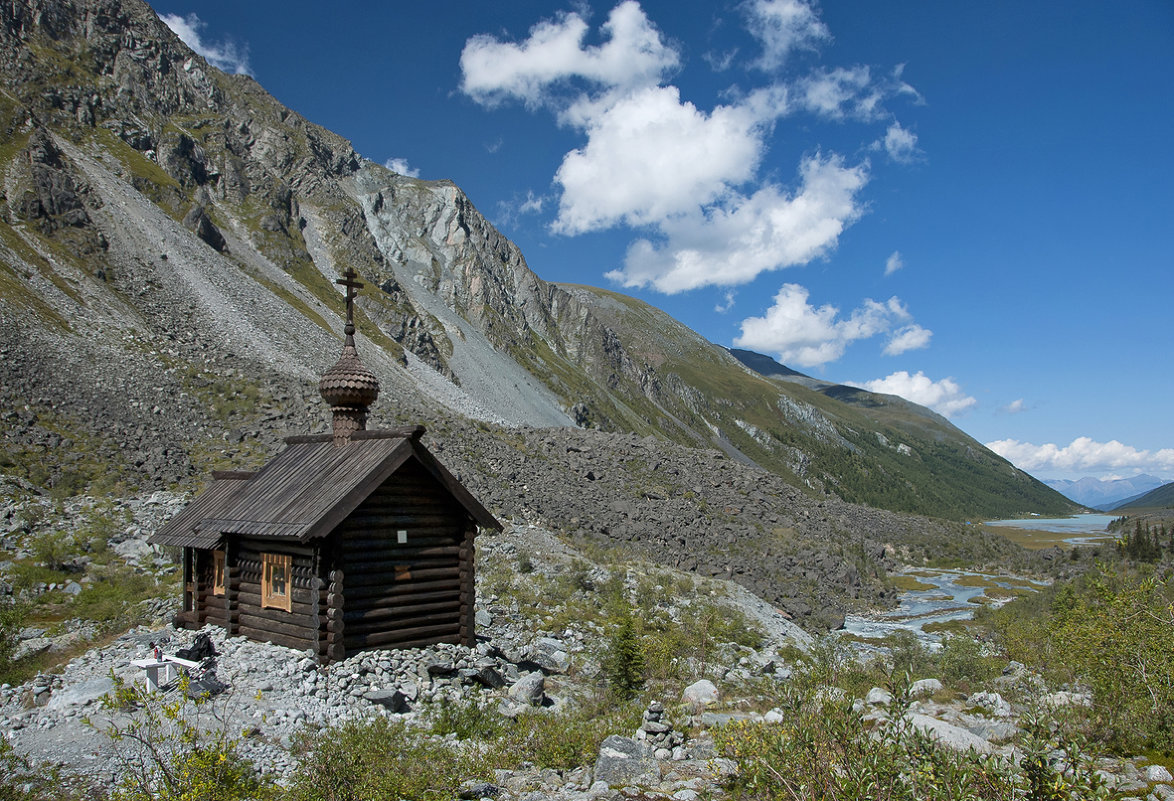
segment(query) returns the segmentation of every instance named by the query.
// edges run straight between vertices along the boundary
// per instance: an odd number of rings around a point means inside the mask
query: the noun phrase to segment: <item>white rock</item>
[[[709,706],[717,702],[720,698],[720,693],[714,684],[706,679],[702,679],[684,689],[681,699],[695,708],[701,708]]]
[[[916,698],[928,696],[935,694],[943,689],[943,685],[941,681],[935,678],[915,680],[910,688],[911,695]]]
[[[1158,782],[1169,783],[1174,781],[1174,777],[1168,769],[1162,765],[1153,764],[1146,767],[1145,772],[1145,777],[1147,782]]]
[[[964,751],[971,750],[985,754],[994,753],[995,749],[989,742],[962,728],[922,714],[912,714],[906,716],[913,727],[923,731],[940,744],[956,751]]]

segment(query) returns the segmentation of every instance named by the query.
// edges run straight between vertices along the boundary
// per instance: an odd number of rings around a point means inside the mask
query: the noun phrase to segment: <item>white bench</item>
[[[144,670],[144,678],[146,686],[149,691],[155,691],[178,676],[178,667],[194,668],[199,666],[199,662],[185,659],[175,656],[164,655],[159,659],[151,658],[132,660],[131,664]]]

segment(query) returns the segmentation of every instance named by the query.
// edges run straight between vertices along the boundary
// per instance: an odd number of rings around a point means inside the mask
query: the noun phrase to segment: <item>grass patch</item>
[[[888,575],[889,582],[892,586],[902,591],[923,591],[936,589],[935,585],[923,582],[911,575],[905,574]]]

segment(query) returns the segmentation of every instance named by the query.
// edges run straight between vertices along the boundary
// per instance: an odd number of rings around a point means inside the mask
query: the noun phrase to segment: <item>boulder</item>
[[[55,691],[46,705],[47,710],[59,710],[77,706],[82,706],[102,698],[116,689],[114,681],[107,676],[78,683]]]
[[[1174,782],[1174,777],[1168,769],[1162,765],[1158,764],[1150,764],[1145,769],[1145,778],[1148,783],[1160,782],[1167,783]]]
[[[996,749],[986,740],[962,728],[923,714],[911,714],[906,716],[913,727],[924,732],[939,744],[956,751],[964,751],[971,750],[984,754],[993,754]]]
[[[362,697],[369,702],[383,707],[394,713],[401,713],[409,711],[408,698],[398,689],[383,689],[364,692]]]
[[[913,682],[910,688],[910,693],[912,697],[919,698],[933,695],[943,689],[943,685],[941,681],[935,678],[930,678],[926,679],[921,679]]]
[[[655,784],[660,782],[660,769],[654,756],[646,746],[635,739],[611,734],[603,742],[595,765],[594,774],[596,782],[604,782],[611,787],[618,787]]]
[[[682,700],[696,710],[713,705],[719,700],[720,694],[715,685],[707,679],[702,679],[685,688],[682,694]]]
[[[520,678],[508,691],[509,699],[532,706],[541,706],[545,697],[545,675],[541,672],[534,672]]]

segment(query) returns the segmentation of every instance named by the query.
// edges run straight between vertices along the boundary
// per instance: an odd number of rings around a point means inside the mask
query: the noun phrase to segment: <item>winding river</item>
[[[882,638],[901,630],[909,630],[929,641],[938,641],[940,636],[923,630],[927,624],[970,619],[980,603],[1002,603],[1010,596],[1007,592],[996,593],[1001,597],[975,602],[996,586],[1013,592],[1044,586],[1027,579],[1003,575],[990,575],[971,571],[928,568],[911,570],[904,574],[924,586],[901,592],[898,608],[861,615],[846,616],[844,631],[867,639]],[[982,525],[996,527],[1008,527],[1045,532],[1050,535],[1061,534],[1063,542],[1073,546],[1088,545],[1107,539],[1106,526],[1116,517],[1106,514],[1087,514],[1066,518],[1033,517],[1011,520],[988,521]]]

